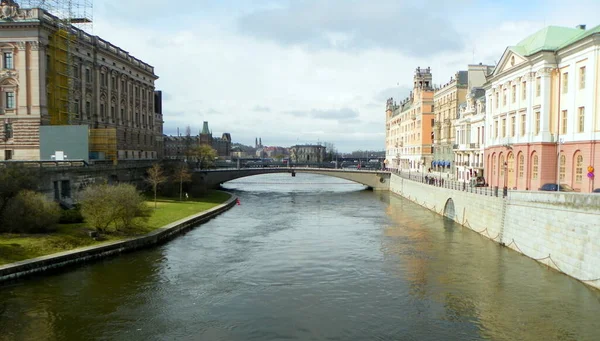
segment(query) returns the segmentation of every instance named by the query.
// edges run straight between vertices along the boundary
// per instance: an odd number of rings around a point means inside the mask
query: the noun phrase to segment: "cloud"
[[[398,51],[410,56],[426,56],[439,52],[460,50],[465,44],[443,11],[438,15],[434,6],[420,6],[407,1],[389,0],[352,1],[342,0],[306,0],[304,1],[291,1],[288,7],[273,8],[254,11],[239,18],[238,29],[240,33],[276,42],[288,46],[301,46],[313,49],[331,49],[347,51],[362,51],[370,49],[378,49]],[[443,2],[433,1],[434,3],[443,7]]]
[[[290,111],[286,112],[286,113],[296,117],[307,117],[326,120],[346,120],[355,119],[359,117],[359,113],[357,111],[347,108],[338,109],[322,110],[313,109],[309,111]]]
[[[265,106],[256,105],[252,110],[258,112],[264,112],[268,113],[272,111],[271,110],[269,107]]]

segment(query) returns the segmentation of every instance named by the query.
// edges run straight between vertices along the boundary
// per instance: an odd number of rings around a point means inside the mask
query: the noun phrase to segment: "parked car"
[[[538,189],[541,191],[557,191],[557,186],[559,186],[555,183],[547,183]],[[575,192],[575,190],[571,187],[568,185],[564,184],[560,184],[560,191],[563,192]]]
[[[473,187],[485,187],[486,184],[485,179],[483,176],[476,176],[478,177],[471,178],[469,182],[470,186]]]
[[[597,188],[593,190],[593,193],[600,193],[600,188]]]

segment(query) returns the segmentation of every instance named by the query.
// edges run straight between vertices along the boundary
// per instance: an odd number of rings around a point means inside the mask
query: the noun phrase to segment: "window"
[[[102,102],[100,105],[100,115],[103,120],[105,117],[105,106]]]
[[[536,80],[536,97],[539,97],[541,94],[541,77],[537,77]]]
[[[565,155],[561,154],[560,156],[559,163],[560,164],[559,171],[559,180],[560,182],[564,182],[566,173],[566,159]]]
[[[506,137],[506,118],[503,118],[502,121],[502,137]]]
[[[4,69],[14,69],[14,64],[13,53],[11,52],[4,52],[3,55],[3,63]]]
[[[492,161],[492,171],[493,175],[496,175],[496,157],[494,154]]]
[[[503,176],[504,174],[504,155],[501,155],[499,160],[500,176]]]
[[[519,178],[523,178],[524,176],[524,155],[522,154],[520,154],[518,162],[519,162]]]
[[[511,99],[512,103],[515,103],[516,101],[516,85],[513,85],[512,88]]]
[[[496,92],[495,97],[495,103],[497,109],[499,106],[499,94],[500,93]]]
[[[562,93],[567,93],[568,91],[568,73],[566,72],[562,74]]]
[[[583,156],[579,154],[578,154],[575,159],[576,160],[575,177],[575,182],[578,183],[582,183],[583,173]]]
[[[101,73],[101,85],[103,86],[107,86],[107,75],[105,73]]]
[[[111,105],[110,112],[110,117],[112,122],[116,121],[115,120],[115,110],[116,110],[114,105]]]
[[[498,138],[499,126],[498,128],[499,123],[498,125],[498,120],[495,120],[494,125],[494,131],[495,129],[494,136],[496,138]]]
[[[538,156],[534,154],[532,164],[532,179],[534,180],[538,178],[538,173],[539,169],[538,164]]]
[[[12,91],[7,91],[9,92],[5,92],[5,108],[8,109],[15,109],[15,93]]]
[[[91,82],[92,80],[91,70],[88,68],[85,69],[86,82]]]
[[[73,65],[73,76],[74,78],[78,78],[79,76],[79,66],[77,65]]]
[[[510,120],[511,125],[510,136],[514,137],[515,136],[516,128],[516,118],[515,116],[511,116]]]
[[[585,107],[579,107],[578,110],[578,132],[584,132],[585,124]]]
[[[535,134],[537,135],[539,134],[541,129],[540,116],[540,112],[538,111],[539,112],[535,112]]]
[[[525,135],[526,125],[526,114],[521,114],[521,120],[520,135],[523,136]]]
[[[504,89],[503,92],[503,106],[506,106],[507,102],[507,98],[506,89]]]
[[[79,106],[79,100],[75,99],[73,105],[73,112],[75,116],[75,118],[79,118],[80,117]]]
[[[586,67],[584,66],[579,68],[579,87],[580,89],[584,89],[586,84]]]
[[[567,110],[563,110],[561,116],[562,116],[561,123],[561,134],[566,134],[567,132]]]
[[[521,95],[522,100],[525,100],[526,98],[527,89],[526,86],[527,85],[526,82],[522,82],[521,87],[521,91],[522,97]]]
[[[4,154],[4,160],[10,160],[12,159],[13,151],[11,150],[5,150],[4,152],[5,156]]]
[[[13,137],[13,134],[12,123],[5,123],[4,125],[4,129],[5,139],[9,139]]]
[[[86,114],[88,118],[91,116],[91,105],[90,101],[86,101]]]

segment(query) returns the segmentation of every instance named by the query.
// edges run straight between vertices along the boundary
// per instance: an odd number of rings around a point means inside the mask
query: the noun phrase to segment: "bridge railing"
[[[480,187],[473,186],[469,183],[447,179],[430,173],[412,172],[395,172],[393,173],[405,179],[426,184],[437,187],[466,192],[487,196],[502,197],[506,197],[510,194],[508,190],[504,190],[498,187],[488,187],[490,186]]]

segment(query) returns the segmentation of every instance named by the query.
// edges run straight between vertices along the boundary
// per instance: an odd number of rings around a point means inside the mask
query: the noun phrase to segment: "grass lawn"
[[[88,232],[94,229],[84,223],[78,224],[60,224],[55,232],[44,234],[0,234],[0,265],[82,247],[128,238],[132,236],[144,234],[173,222],[194,214],[207,210],[224,202],[229,198],[229,194],[221,192],[214,191],[201,198],[190,198],[181,202],[177,199],[161,198],[157,199],[157,207],[147,222],[135,230],[133,234],[115,234],[105,235],[103,241],[96,241],[89,237]],[[146,201],[150,207],[154,207],[154,203],[152,199]]]

